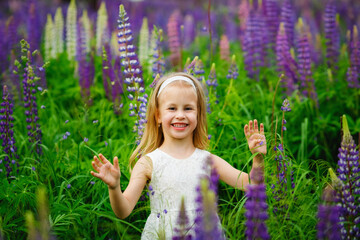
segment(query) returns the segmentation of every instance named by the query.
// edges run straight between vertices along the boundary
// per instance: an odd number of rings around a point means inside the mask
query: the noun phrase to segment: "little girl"
[[[100,179],[108,185],[110,201],[113,210],[117,217],[124,219],[132,212],[147,182],[149,181],[151,213],[144,228],[141,239],[171,239],[178,215],[182,198],[184,198],[186,212],[190,222],[190,226],[193,226],[196,215],[196,187],[199,183],[200,177],[211,174],[204,167],[208,158],[212,159],[212,166],[219,175],[220,180],[238,189],[246,190],[249,180],[248,174],[235,169],[223,159],[206,151],[208,141],[205,97],[200,82],[191,75],[183,73],[175,73],[161,78],[156,85],[150,98],[147,111],[147,122],[141,142],[130,157],[131,176],[127,187],[123,193],[120,188],[120,174],[118,158],[114,157],[113,165],[100,153],[98,159],[95,155],[92,165],[96,172],[91,171],[92,175]],[[253,159],[252,170],[264,167],[262,154],[266,154],[266,140],[264,134],[264,127],[262,123],[258,131],[258,122],[254,120],[245,125],[244,130],[251,153],[259,152]],[[194,236],[194,227],[188,232]]]

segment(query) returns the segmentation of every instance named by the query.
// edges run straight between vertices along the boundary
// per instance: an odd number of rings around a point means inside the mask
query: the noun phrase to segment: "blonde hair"
[[[162,128],[158,126],[157,114],[159,106],[159,102],[157,97],[159,89],[163,82],[168,79],[175,76],[183,76],[188,78],[192,80],[194,84],[196,89],[197,99],[197,125],[194,131],[193,138],[193,142],[195,147],[201,149],[206,149],[208,146],[207,119],[206,118],[206,108],[205,95],[201,83],[197,79],[190,75],[182,72],[178,72],[176,73],[168,74],[159,79],[154,88],[150,96],[147,109],[146,117],[147,121],[142,139],[130,157],[129,164],[130,170],[133,168],[139,156],[143,156],[153,151],[157,148],[161,146],[164,141],[164,136],[162,130]]]

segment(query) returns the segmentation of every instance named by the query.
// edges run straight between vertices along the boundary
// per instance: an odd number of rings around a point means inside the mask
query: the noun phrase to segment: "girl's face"
[[[192,86],[184,85],[178,87],[176,83],[168,86],[161,92],[158,98],[159,106],[157,117],[158,123],[161,123],[165,141],[170,140],[188,140],[193,141],[193,133],[197,125],[197,96],[195,91]]]

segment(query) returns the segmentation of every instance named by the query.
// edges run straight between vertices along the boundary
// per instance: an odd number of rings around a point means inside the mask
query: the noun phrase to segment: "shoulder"
[[[153,168],[153,164],[151,159],[148,155],[144,155],[146,156],[141,157],[136,163],[133,169],[133,173],[134,173],[145,175],[148,179],[151,179],[152,170]]]
[[[221,168],[225,163],[228,163],[225,160],[218,156],[213,154],[209,153],[210,154],[211,162],[212,167],[216,169],[217,170]]]

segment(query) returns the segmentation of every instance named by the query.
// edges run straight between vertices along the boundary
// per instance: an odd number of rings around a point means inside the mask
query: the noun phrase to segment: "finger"
[[[115,169],[119,170],[119,165],[118,158],[116,155],[114,158],[114,165]]]
[[[247,124],[244,126],[244,131],[246,138],[248,138],[250,134],[249,132],[249,128]]]
[[[93,161],[92,160],[92,165],[95,171],[96,170],[98,173],[100,170],[100,169],[98,165]]]
[[[100,176],[100,174],[92,171],[91,172],[90,171],[91,175],[97,178],[101,179]]]
[[[264,126],[262,122],[260,125],[260,134],[264,135]]]
[[[99,154],[100,160],[104,163],[102,164],[107,164],[105,163],[110,162],[101,154]]]
[[[104,164],[95,156],[94,155],[94,160],[95,164],[99,167],[100,167]]]
[[[250,134],[254,133],[253,132],[253,122],[251,119],[249,122]]]
[[[258,122],[255,118],[254,120],[254,132],[257,133],[258,131]]]

